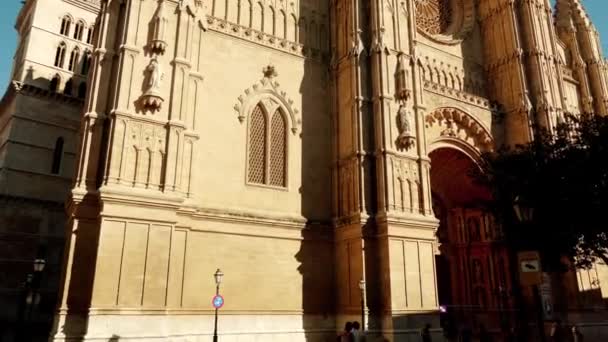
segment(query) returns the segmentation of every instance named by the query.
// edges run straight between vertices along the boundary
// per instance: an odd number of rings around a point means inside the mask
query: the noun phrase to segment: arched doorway
[[[429,154],[431,161],[431,185],[433,200],[433,210],[440,223],[437,235],[441,246],[436,260],[438,279],[439,304],[447,308],[444,323],[454,330],[469,328],[476,331],[481,325],[495,331],[507,324],[511,302],[507,295],[510,291],[510,281],[507,250],[502,241],[502,232],[487,206],[491,198],[491,193],[472,178],[471,171],[476,167],[475,156],[465,150],[448,144],[440,144]]]

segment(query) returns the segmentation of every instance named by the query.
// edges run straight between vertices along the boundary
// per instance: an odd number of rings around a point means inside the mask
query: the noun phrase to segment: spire
[[[575,23],[576,25],[594,29],[594,27],[585,9],[580,0],[557,0],[555,6],[555,20],[557,25],[563,27],[567,27]]]

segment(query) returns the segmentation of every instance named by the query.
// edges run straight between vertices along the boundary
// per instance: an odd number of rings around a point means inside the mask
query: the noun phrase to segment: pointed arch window
[[[273,114],[271,122],[270,140],[269,167],[269,184],[273,186],[286,187],[286,140],[287,136],[286,129],[286,124],[284,116],[278,108],[274,114]]]
[[[70,29],[72,21],[72,19],[67,15],[62,18],[61,26],[60,31],[61,36],[62,35],[69,36]]]
[[[286,156],[287,148],[287,129],[286,120],[284,115],[280,108],[275,110],[270,117],[262,104],[257,104],[250,117],[249,133],[248,180],[249,183],[273,186],[274,187],[287,187],[287,160]]]
[[[92,55],[90,51],[88,50],[86,51],[85,51],[82,64],[81,74],[86,75],[88,72],[90,67]]]
[[[76,23],[75,28],[73,38],[80,41],[82,40],[85,27],[85,23],[82,21],[80,20]]]
[[[70,57],[68,69],[73,72],[75,71],[78,64],[79,64],[80,52],[78,48],[74,48],[74,50],[72,50]]]
[[[94,26],[91,26],[88,28],[87,37],[86,43],[88,44],[92,44],[93,37],[94,31]]]
[[[57,48],[56,53],[54,64],[55,67],[63,68],[65,56],[66,44],[62,41]]]
[[[52,92],[57,92],[59,87],[60,80],[61,80],[59,75],[55,75],[51,80],[49,86],[49,90]]]
[[[266,184],[266,171],[267,167],[266,162],[266,133],[267,129],[266,116],[259,104],[258,104],[252,113],[250,121],[249,136],[249,160],[248,181],[251,183],[262,184]]]
[[[52,174],[59,174],[60,172],[61,164],[63,155],[63,151],[64,141],[63,137],[59,137],[56,141],[53,156],[51,171]]]

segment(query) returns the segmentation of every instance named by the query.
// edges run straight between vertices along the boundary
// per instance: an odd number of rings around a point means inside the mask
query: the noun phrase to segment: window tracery
[[[278,108],[272,118],[271,124],[270,147],[270,158],[269,177],[270,185],[284,187],[286,186],[285,179],[286,167],[285,169],[286,155],[286,140],[287,136],[286,131],[286,123],[283,115]]]
[[[60,34],[63,35],[68,36],[69,34],[72,21],[72,19],[67,15],[62,18],[62,20],[60,30]]]
[[[416,23],[419,29],[433,35],[446,33],[446,32],[452,23],[453,11],[451,7],[451,0],[416,0]]]
[[[80,41],[83,37],[83,33],[84,31],[85,25],[83,21],[80,20],[76,23],[75,28],[73,38]]]
[[[79,62],[80,54],[80,52],[78,48],[74,48],[71,53],[68,68],[68,70],[73,72],[74,71],[75,71],[77,66]]]
[[[249,135],[249,161],[248,180],[250,183],[265,184],[266,176],[266,119],[264,114],[260,105],[257,105],[251,115]]]
[[[287,141],[287,129],[285,117],[280,108],[278,107],[270,117],[267,111],[268,106],[262,100],[254,109],[250,116],[248,154],[248,182],[254,184],[268,185],[275,187],[286,187],[286,173],[287,167],[286,163]],[[270,126],[268,124],[270,118]]]
[[[89,44],[93,43],[92,42],[94,31],[94,26],[90,26],[87,33],[87,39],[86,43]]]
[[[56,67],[63,68],[65,55],[66,45],[64,42],[61,42],[57,48],[56,53],[54,65]]]

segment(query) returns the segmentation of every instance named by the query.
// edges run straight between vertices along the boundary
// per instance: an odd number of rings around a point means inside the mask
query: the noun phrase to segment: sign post
[[[215,309],[214,333],[213,338],[213,342],[218,342],[218,333],[217,335],[218,327],[218,311],[224,304],[224,298],[219,294],[219,290],[222,279],[224,275],[219,268],[218,268],[214,275],[216,286],[216,293],[212,300],[212,304]]]
[[[525,251],[517,254],[519,268],[520,282],[522,286],[531,286],[533,291],[534,298],[537,309],[537,316],[539,335],[540,341],[545,342],[544,318],[547,310],[539,289],[540,285],[543,284],[543,276],[540,257],[539,253],[536,251]]]

